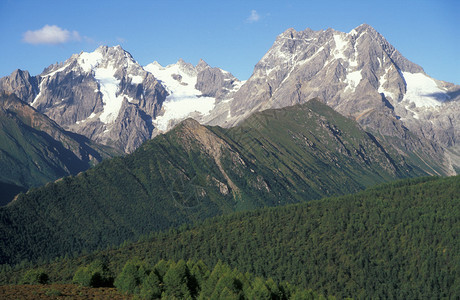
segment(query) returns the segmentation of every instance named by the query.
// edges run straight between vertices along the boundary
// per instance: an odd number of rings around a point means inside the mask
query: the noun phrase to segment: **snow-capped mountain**
[[[233,126],[257,111],[273,108],[278,108],[305,102],[317,96],[341,114],[354,118],[367,129],[378,135],[396,137],[407,140],[408,136],[407,128],[421,138],[409,142],[399,147],[401,151],[410,151],[428,144],[428,153],[434,154],[439,151],[437,146],[454,147],[460,142],[460,86],[434,79],[425,74],[422,68],[406,59],[374,29],[370,25],[362,24],[348,33],[340,32],[332,29],[317,31],[309,29],[298,32],[290,28],[277,37],[276,41],[255,67],[253,74],[226,105],[228,109],[215,112],[215,119],[225,119],[220,125]],[[436,146],[431,145],[429,141],[436,142]]]
[[[192,117],[202,123],[227,127],[234,126],[255,112],[271,108],[279,108],[305,102],[316,96],[340,113],[355,119],[375,136],[391,137],[398,151],[407,153],[417,149],[423,152],[420,159],[436,157],[441,160],[457,160],[456,164],[460,167],[460,150],[460,86],[434,79],[428,76],[421,67],[409,61],[403,56],[371,26],[364,24],[347,33],[331,29],[316,31],[309,29],[298,32],[291,28],[279,35],[273,45],[257,64],[251,77],[245,82],[241,82],[228,72],[208,65],[202,60],[195,66],[180,60],[174,64],[163,67],[156,62],[143,67],[136,62],[131,55],[120,47],[100,47],[93,52],[76,54],[63,63],[51,66],[38,76],[32,77],[25,71],[15,71],[11,76],[0,79],[0,89],[12,92],[66,129],[86,136],[95,141],[105,144],[114,145],[128,153],[136,149],[142,142],[168,130],[185,118]],[[444,148],[449,148],[450,158],[445,157]]]
[[[102,46],[91,53],[82,52],[78,55],[74,55],[61,65],[51,66],[40,75],[39,93],[30,104],[53,119],[66,129],[85,135],[90,138],[101,143],[115,145],[126,152],[130,152],[137,148],[140,144],[151,137],[154,128],[151,122],[159,110],[167,94],[163,87],[151,74],[147,72],[133,59],[131,55],[119,46],[113,47],[106,47]]]
[[[167,93],[163,86],[155,79],[153,75],[143,69],[132,57],[129,53],[123,50],[120,46],[112,47],[101,46],[91,53],[84,52],[74,55],[61,64],[52,65],[46,69],[39,76],[31,77],[27,72],[15,71],[11,76],[0,79],[0,85],[4,91],[14,93],[40,112],[45,114],[65,129],[84,135],[93,140],[103,144],[112,145],[126,152],[131,152],[147,139],[151,138],[154,128],[152,121],[159,111]]]
[[[74,55],[63,63],[50,66],[40,75],[31,78],[28,72],[18,70],[8,77],[0,78],[0,87],[5,91],[14,93],[39,111],[45,114],[67,130],[82,134],[99,143],[115,146],[128,153],[134,151],[141,143],[159,133],[167,130],[176,123],[190,116],[199,119],[213,109],[214,105],[232,93],[239,85],[239,81],[229,73],[217,68],[212,68],[203,61],[194,66],[181,60],[175,64],[163,68],[157,63],[152,63],[144,68],[137,63],[129,53],[123,50],[120,46],[112,47],[101,46],[91,53],[84,52]]]
[[[297,32],[293,29],[288,29],[278,37],[273,45],[255,67],[253,75],[235,96],[231,104],[229,124],[234,124],[254,111],[285,106],[303,102],[315,97],[321,98],[329,105],[341,113],[355,118],[367,126],[373,127],[374,113],[385,111],[406,124],[419,123],[425,121],[437,123],[434,119],[438,112],[446,113],[445,108],[454,109],[459,105],[451,105],[460,99],[458,94],[459,86],[433,79],[424,73],[423,69],[405,58],[375,30],[371,26],[364,24],[347,33],[336,31],[332,29],[317,31],[309,29]],[[459,132],[453,133],[449,141],[433,128],[431,135],[448,147],[459,138]],[[459,114],[452,114],[459,129]]]

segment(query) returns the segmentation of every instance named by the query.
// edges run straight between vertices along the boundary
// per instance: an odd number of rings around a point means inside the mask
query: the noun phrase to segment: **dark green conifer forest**
[[[86,266],[97,260],[106,260],[108,270],[114,274],[121,274],[126,263],[136,257],[153,265],[162,260],[202,260],[207,266],[214,266],[220,262],[243,273],[248,272],[264,279],[272,278],[276,282],[285,282],[326,296],[362,298],[392,298],[407,299],[446,298],[455,299],[460,297],[460,176],[443,178],[421,178],[399,181],[382,185],[351,195],[311,201],[307,203],[237,213],[207,220],[192,226],[188,225],[143,237],[139,242],[78,257],[59,259],[51,263],[35,265],[34,268],[42,268],[52,281],[70,281],[79,267]],[[0,278],[2,283],[19,281],[29,267],[19,266],[13,267],[4,266]]]

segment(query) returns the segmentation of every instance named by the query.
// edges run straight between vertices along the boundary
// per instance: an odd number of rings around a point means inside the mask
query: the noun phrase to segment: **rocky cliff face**
[[[39,92],[38,87],[38,76],[34,77],[30,76],[29,72],[16,69],[11,75],[6,77],[0,78],[0,90],[8,94],[14,94],[20,99],[30,104]]]
[[[149,73],[142,69],[126,51],[118,47],[100,47],[92,53],[82,53],[73,56],[61,65],[52,66],[41,74],[39,87],[40,91],[31,105],[46,114],[66,129],[85,135],[91,139],[104,144],[112,144],[126,152],[131,152],[147,139],[151,137],[153,129],[152,120],[158,112],[166,96],[166,92],[159,82]]]

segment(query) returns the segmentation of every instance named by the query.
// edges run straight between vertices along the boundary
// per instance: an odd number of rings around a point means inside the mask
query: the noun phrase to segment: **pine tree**
[[[190,276],[188,268],[184,260],[180,260],[179,262],[171,264],[169,269],[166,273],[164,277],[164,282],[166,296],[170,296],[175,297],[178,299],[191,299],[192,297],[189,288],[189,276]]]
[[[154,271],[152,271],[146,278],[143,282],[140,291],[141,298],[146,299],[155,299],[160,298],[163,291],[162,287],[162,283],[158,274]]]

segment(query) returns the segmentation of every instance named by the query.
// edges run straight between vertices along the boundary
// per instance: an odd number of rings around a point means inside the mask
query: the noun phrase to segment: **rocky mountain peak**
[[[273,45],[257,64],[251,77],[236,93],[230,103],[230,113],[223,112],[226,126],[233,126],[257,111],[288,106],[304,102],[311,98],[318,97],[328,105],[340,113],[356,120],[366,129],[384,135],[396,136],[405,140],[407,128],[420,133],[422,139],[428,138],[449,147],[460,141],[460,133],[455,129],[460,123],[458,115],[459,107],[452,103],[458,103],[460,87],[435,80],[427,75],[421,67],[407,59],[370,25],[363,24],[347,33],[331,29],[315,31],[308,29],[301,31],[290,29],[279,35]],[[447,113],[454,122],[450,125],[438,118]],[[425,140],[404,146],[413,150]],[[450,128],[447,132],[440,128]],[[427,150],[431,155],[435,152]]]
[[[12,78],[16,80],[20,79],[27,80],[30,78],[30,75],[28,71],[24,71],[19,69],[17,69],[12,72],[11,77]]]
[[[305,101],[306,98],[319,97],[323,99],[334,108],[340,103],[344,110],[340,112],[350,115],[361,114],[352,103],[346,110],[343,101],[353,95],[359,97],[364,96],[363,90],[375,89],[375,98],[379,98],[379,105],[388,106],[390,101],[393,107],[404,98],[407,90],[407,79],[403,75],[404,71],[412,74],[419,73],[425,76],[422,68],[406,59],[373,28],[365,23],[355,28],[349,34],[331,29],[324,31],[313,31],[309,29],[297,32],[290,28],[279,36],[271,48],[258,63],[251,78],[246,85],[259,103],[271,99],[272,100],[259,108],[279,107]],[[238,111],[239,100],[232,102],[232,116],[241,115]],[[239,92],[242,101],[251,103],[244,94],[249,93],[244,86]],[[248,87],[253,84],[259,84],[260,80],[268,83],[261,89]],[[286,97],[285,92],[291,93],[291,97]],[[315,91],[306,95],[307,90]],[[383,103],[381,93],[385,97]],[[359,110],[371,108],[363,107]],[[248,111],[246,106],[243,111]],[[236,99],[240,98],[237,94]]]
[[[376,35],[380,35],[373,27],[368,24],[364,23],[351,30],[349,34],[354,35],[359,35],[363,33],[368,33],[368,34],[376,36]]]
[[[13,93],[14,94],[23,101],[28,102],[32,101],[38,93],[38,81],[36,77],[30,76],[29,72],[18,69],[15,69],[10,76],[4,77],[0,79],[0,90],[5,92],[9,94]]]
[[[296,36],[297,31],[293,28],[288,28],[288,29],[283,32],[283,33],[278,36],[278,38],[294,38],[295,34]]]
[[[80,53],[76,59],[81,69],[85,72],[90,72],[97,68],[108,68],[110,67],[119,69],[120,68],[127,69],[128,72],[133,72],[140,73],[135,70],[140,68],[140,66],[134,59],[131,54],[118,45],[113,47],[103,46],[98,47],[95,51],[89,53],[85,52]]]
[[[176,64],[183,73],[184,71],[187,75],[192,76],[196,76],[197,70],[191,63],[185,62],[181,57]]]
[[[201,58],[196,66],[197,71],[200,72],[209,67],[211,67],[202,59]]]

